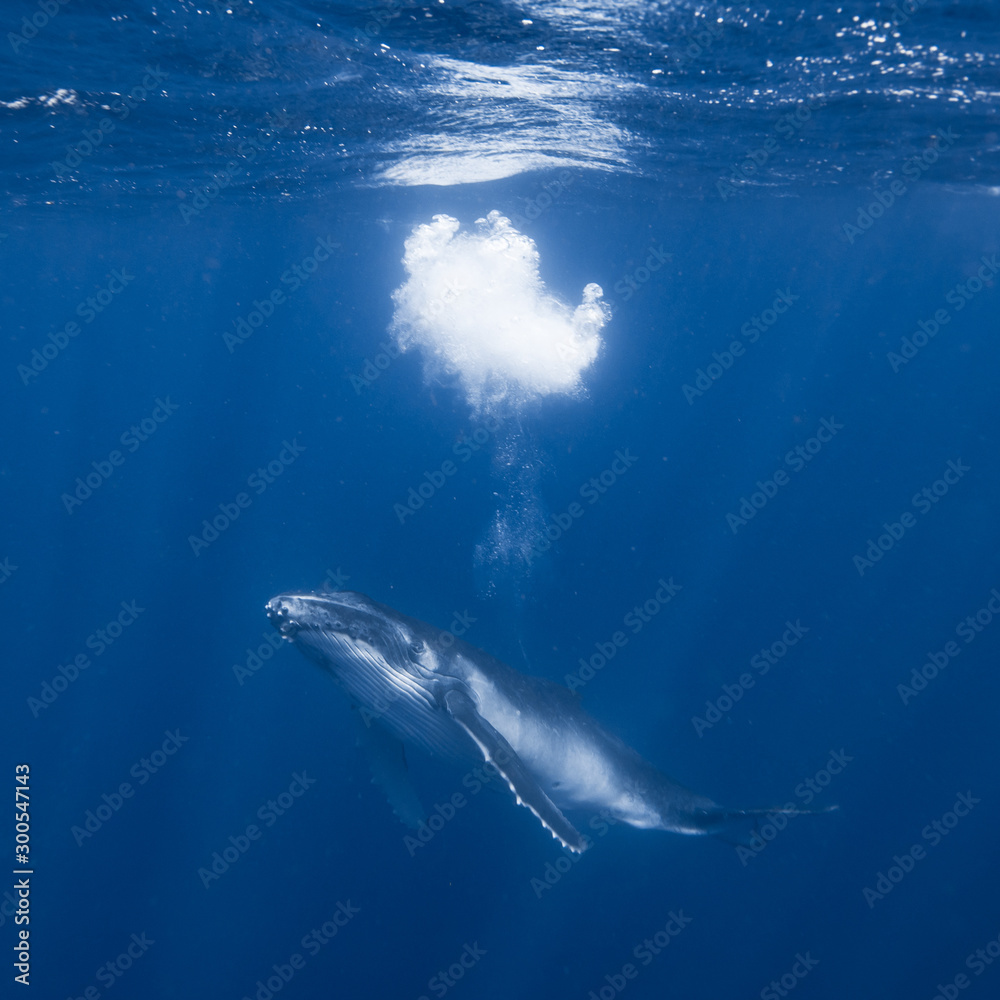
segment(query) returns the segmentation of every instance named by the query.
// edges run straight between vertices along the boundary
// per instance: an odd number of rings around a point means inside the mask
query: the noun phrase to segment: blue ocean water
[[[984,997],[1000,995],[996,777],[1000,574],[996,504],[999,18],[992,4],[941,0],[795,5],[633,3],[144,3],[43,0],[5,4],[0,75],[4,392],[2,595],[6,612],[4,770],[11,794],[28,774],[30,830],[8,812],[1,835],[13,865],[0,888],[5,995],[17,996],[18,933],[29,930],[30,988],[41,998],[581,997]],[[586,709],[682,783],[729,806],[839,809],[764,826],[753,848],[583,820],[594,846],[571,858],[508,793],[416,754],[408,762],[433,821],[415,841],[372,783],[347,698],[287,644],[276,650],[265,601],[325,584],[359,591],[464,637],[521,670],[578,687]],[[520,407],[505,446],[448,374],[427,374],[428,349],[398,353],[391,332],[406,240],[440,214],[470,231],[493,210],[535,243],[547,292],[572,307],[595,281],[611,313],[578,393],[542,393]]]

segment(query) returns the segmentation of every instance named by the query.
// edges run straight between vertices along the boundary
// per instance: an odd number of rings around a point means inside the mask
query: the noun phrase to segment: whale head
[[[432,636],[418,634],[430,631],[421,623],[412,621],[362,594],[350,591],[337,591],[328,593],[290,592],[273,597],[265,606],[268,618],[284,639],[293,643],[310,658],[330,667],[334,665],[374,667],[379,662],[389,669],[410,674],[433,671]]]
[[[447,727],[442,706],[447,691],[457,683],[442,637],[455,638],[429,625],[407,617],[356,592],[336,591],[327,593],[289,592],[274,597],[265,605],[268,617],[281,636],[295,645],[303,654],[330,674],[366,712],[368,717],[377,718],[400,739],[417,741],[432,751],[454,756],[465,747],[464,741]]]

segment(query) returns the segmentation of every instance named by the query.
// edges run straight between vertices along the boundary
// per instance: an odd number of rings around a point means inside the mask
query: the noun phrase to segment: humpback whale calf
[[[796,815],[808,812],[790,807],[746,810],[725,808],[673,781],[584,711],[577,696],[556,683],[523,674],[448,632],[411,618],[356,592],[336,591],[326,593],[290,592],[273,597],[266,606],[268,617],[280,634],[331,675],[357,704],[378,720],[379,737],[400,752],[385,757],[403,761],[401,744],[410,744],[461,764],[491,764],[506,781],[519,804],[527,807],[565,848],[581,853],[589,843],[564,812],[599,812],[632,826],[688,834],[713,834],[747,844],[760,821],[775,814]],[[423,820],[415,794],[398,788],[389,795],[402,819]]]

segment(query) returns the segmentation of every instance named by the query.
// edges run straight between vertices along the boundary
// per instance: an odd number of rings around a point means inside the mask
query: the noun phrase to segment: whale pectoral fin
[[[375,720],[363,719],[356,715],[358,744],[364,748],[374,782],[382,788],[394,813],[404,824],[412,829],[418,828],[427,818],[408,771],[403,744]]]
[[[451,690],[444,696],[445,707],[451,717],[476,743],[487,762],[493,765],[507,782],[519,805],[526,806],[564,847],[581,854],[586,849],[587,841],[567,819],[530,774],[505,738],[485,719],[480,715],[470,697],[461,691]]]

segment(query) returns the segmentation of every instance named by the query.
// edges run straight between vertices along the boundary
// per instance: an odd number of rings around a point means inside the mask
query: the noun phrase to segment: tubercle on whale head
[[[360,595],[345,591],[324,593],[304,592],[286,592],[273,597],[267,604],[265,610],[273,625],[284,635],[292,637],[303,629],[318,629],[345,634],[357,638],[371,629],[371,623],[378,614],[372,602]]]
[[[269,620],[285,641],[293,642],[299,626],[292,619],[288,606],[282,602],[281,597],[274,597],[266,603],[265,610]]]

